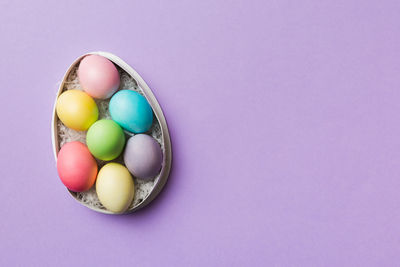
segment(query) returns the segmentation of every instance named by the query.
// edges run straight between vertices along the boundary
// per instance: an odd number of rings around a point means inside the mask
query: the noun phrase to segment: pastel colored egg
[[[95,160],[85,145],[77,141],[73,142],[69,142],[62,146],[58,154],[57,161],[57,168],[59,176],[63,184],[70,190],[76,192],[81,192],[90,189],[93,185],[96,179],[98,169],[97,164]]]
[[[122,129],[117,123],[112,120],[103,119],[96,122],[89,128],[86,138],[86,142],[90,151],[96,158],[107,161],[114,159],[120,155],[122,151],[125,144],[125,137],[124,133]]]
[[[109,109],[112,119],[118,123],[122,127],[128,131],[135,133],[143,133],[149,130],[152,124],[153,120],[153,114],[152,109],[145,97],[134,91],[130,90],[120,90],[110,99]]]
[[[161,168],[162,162],[162,153],[161,148],[158,142],[152,137],[148,135],[144,134],[138,134],[128,139],[126,147],[124,153],[124,162],[126,166],[133,175],[138,178],[143,179],[147,179],[153,177],[158,174]]]
[[[96,184],[96,191],[100,201],[104,207],[110,211],[117,213],[122,213],[128,208],[132,201],[134,196],[134,183],[132,177],[127,168],[120,164],[116,163],[108,163],[100,169],[97,179]]]
[[[111,61],[104,57],[97,55],[88,55],[81,60],[78,70],[78,74],[79,82],[85,92],[95,98],[102,99],[106,99],[110,97],[115,93],[118,88],[120,84],[120,77],[118,71],[115,66]]]
[[[84,131],[88,129],[98,118],[98,108],[94,100],[86,93],[82,91],[78,90],[67,90],[60,95],[57,100],[56,106],[56,110],[58,118],[63,122],[63,124],[72,129],[80,131]]]

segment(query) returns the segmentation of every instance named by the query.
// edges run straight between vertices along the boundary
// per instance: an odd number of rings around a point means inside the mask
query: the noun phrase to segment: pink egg
[[[66,187],[72,191],[76,192],[80,192],[85,191],[91,188],[96,180],[98,167],[96,162],[86,145],[83,144],[77,141],[73,142],[69,142],[62,146],[58,154],[57,161],[57,168],[59,176],[62,182]]]
[[[111,61],[104,57],[97,55],[90,55],[83,58],[80,63],[78,70],[78,75],[79,81],[84,91],[88,93],[91,96],[98,99],[106,99],[110,97],[115,93],[118,88],[120,84],[120,79],[119,74],[115,66]]]

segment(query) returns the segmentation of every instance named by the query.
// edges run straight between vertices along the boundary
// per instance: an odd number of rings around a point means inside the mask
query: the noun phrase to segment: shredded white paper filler
[[[146,180],[141,180],[134,177],[135,191],[135,196],[128,210],[139,204],[150,194],[159,178],[159,175],[158,175],[152,179]],[[86,131],[76,131],[67,127],[57,118],[57,124],[59,147],[68,142],[75,141],[79,141],[86,144]],[[77,200],[90,207],[97,209],[101,209],[105,210],[104,206],[100,203],[96,193],[95,186],[93,186],[90,190],[83,192],[79,192],[75,193]],[[119,89],[128,89],[133,90],[143,95],[143,93],[134,79],[121,69],[118,69],[121,79],[121,81]],[[64,85],[63,91],[73,89],[82,90],[77,77],[77,70],[78,66],[76,66],[70,73],[65,82]],[[162,134],[158,120],[154,117],[152,126],[148,133],[156,139],[160,144],[164,154],[164,145],[162,142]],[[111,118],[108,109],[109,99],[104,100],[94,99],[99,109],[99,119]],[[122,156],[123,152],[118,158],[109,162],[117,162],[124,165]],[[107,162],[96,159],[99,169],[108,162]],[[125,131],[126,136],[126,140],[134,134]]]

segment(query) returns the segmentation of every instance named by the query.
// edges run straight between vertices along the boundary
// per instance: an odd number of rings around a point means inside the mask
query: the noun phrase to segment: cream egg
[[[127,168],[120,164],[116,163],[108,163],[101,168],[98,174],[96,182],[96,191],[99,199],[101,203],[106,209],[115,213],[122,213],[128,208],[132,201],[134,196],[134,183],[132,177]]]

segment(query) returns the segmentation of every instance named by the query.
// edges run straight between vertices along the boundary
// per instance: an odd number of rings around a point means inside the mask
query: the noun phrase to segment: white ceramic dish
[[[135,197],[130,206],[124,214],[133,212],[149,204],[160,192],[164,186],[168,178],[171,169],[172,157],[171,143],[167,123],[161,108],[152,91],[140,75],[131,67],[120,58],[108,52],[92,52],[83,55],[76,59],[67,70],[58,89],[54,105],[52,117],[52,143],[55,160],[57,160],[57,156],[61,143],[65,141],[60,135],[61,131],[65,131],[65,127],[63,127],[56,114],[56,102],[59,95],[65,90],[70,89],[67,84],[71,79],[71,75],[75,75],[76,69],[83,57],[93,54],[99,55],[105,57],[114,63],[124,77],[132,78],[136,84],[134,89],[143,95],[147,100],[151,106],[155,117],[152,128],[148,134],[152,135],[157,139],[161,146],[163,154],[163,159],[161,171],[158,175],[149,181],[139,181],[134,178],[135,182]],[[94,187],[87,192],[77,193],[68,190],[72,197],[83,205],[98,212],[109,214],[114,214],[105,209],[98,200]],[[82,139],[86,134],[86,132],[80,132],[76,134]],[[97,161],[100,166],[105,163]],[[140,189],[141,194],[137,194]],[[121,87],[123,85],[121,80]]]

